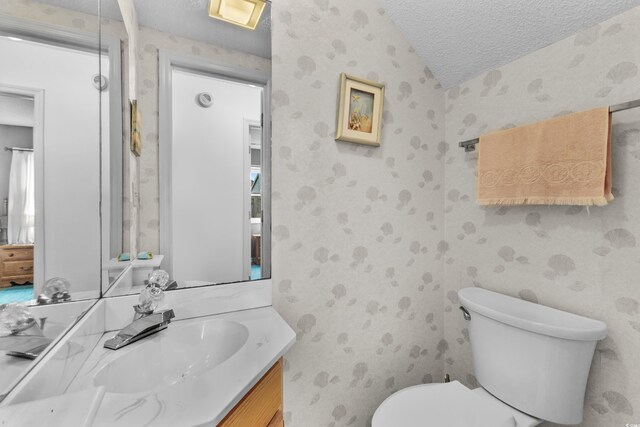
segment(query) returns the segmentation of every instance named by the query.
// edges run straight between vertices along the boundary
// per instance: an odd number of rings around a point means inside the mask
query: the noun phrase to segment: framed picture
[[[336,140],[376,146],[380,146],[384,92],[384,85],[379,83],[363,79],[342,73],[341,78],[337,123]]]
[[[141,154],[141,122],[137,106],[137,100],[130,100],[130,115],[131,113],[130,122],[130,149],[138,158]]]

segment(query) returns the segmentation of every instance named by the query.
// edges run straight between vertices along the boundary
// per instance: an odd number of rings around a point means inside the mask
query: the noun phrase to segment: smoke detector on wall
[[[207,108],[211,107],[211,106],[213,102],[213,98],[211,94],[204,92],[199,94],[198,94],[196,98],[197,103],[202,107]]]
[[[98,90],[101,91],[105,90],[108,86],[108,80],[105,76],[98,74],[96,74],[91,78],[93,86]]]

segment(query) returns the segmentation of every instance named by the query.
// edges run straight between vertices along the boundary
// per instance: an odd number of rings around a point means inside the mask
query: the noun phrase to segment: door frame
[[[159,50],[159,195],[160,253],[164,256],[162,266],[171,276],[173,272],[172,235],[172,172],[171,168],[172,150],[172,72],[174,68],[205,75],[220,79],[255,85],[263,88],[262,95],[262,132],[263,150],[262,154],[263,168],[263,194],[271,194],[271,73],[244,68],[212,60],[204,60],[200,58],[164,50]],[[270,255],[271,241],[270,237],[271,229],[271,200],[267,203],[263,199],[263,233],[262,244],[264,249],[262,279],[269,279],[271,275]]]
[[[245,222],[245,226],[244,233],[245,237],[244,248],[244,256],[245,260],[244,269],[244,275],[251,281],[251,272],[252,260],[251,253],[253,245],[251,239],[253,226],[251,213],[252,209],[251,205],[252,201],[251,185],[247,178],[244,185],[245,196],[244,201],[245,202],[244,211],[248,213],[248,218]],[[244,155],[245,176],[250,177],[252,167],[251,138],[251,127],[262,127],[260,121],[244,118],[243,121]],[[260,149],[262,158],[262,140]],[[260,166],[260,172],[262,175],[262,163]],[[263,249],[262,246],[262,238],[261,241],[261,253]]]

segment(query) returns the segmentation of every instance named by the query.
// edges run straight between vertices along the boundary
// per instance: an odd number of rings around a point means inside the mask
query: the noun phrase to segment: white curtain
[[[8,210],[8,240],[9,244],[34,244],[35,194],[34,157],[34,152],[14,150],[12,154],[12,159],[10,172]]]

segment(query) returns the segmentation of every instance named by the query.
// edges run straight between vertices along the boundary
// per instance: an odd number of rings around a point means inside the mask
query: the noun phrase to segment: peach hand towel
[[[575,113],[537,123],[488,134],[481,137],[479,144],[477,191],[477,202],[482,205],[590,205],[603,206],[613,199],[611,192],[611,119],[608,107]]]

